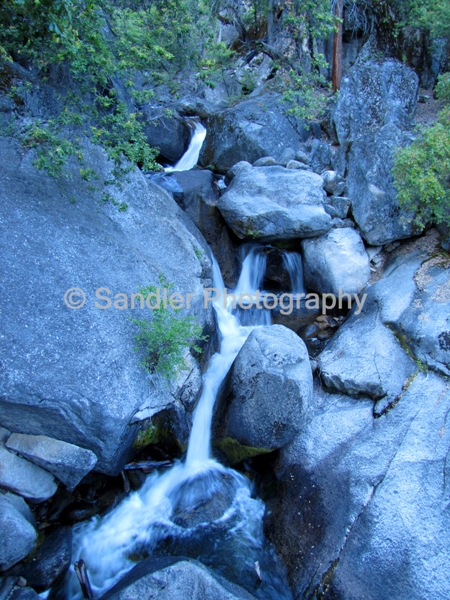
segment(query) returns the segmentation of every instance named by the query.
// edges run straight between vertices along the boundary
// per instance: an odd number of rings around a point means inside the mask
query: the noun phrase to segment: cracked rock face
[[[278,496],[267,503],[266,532],[286,562],[295,597],[389,600],[396,598],[407,600],[445,598],[448,593],[447,547],[450,542],[449,500],[450,410],[450,387],[447,379],[441,377],[448,365],[447,334],[450,320],[447,257],[420,248],[394,257],[385,266],[384,277],[369,288],[363,312],[358,316],[353,312],[319,358],[322,382],[332,393],[325,391],[317,380],[310,408],[295,439],[281,451],[275,467]],[[429,370],[411,360],[410,355],[420,359]]]

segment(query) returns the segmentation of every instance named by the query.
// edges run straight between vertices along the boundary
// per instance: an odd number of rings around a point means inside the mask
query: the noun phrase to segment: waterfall
[[[195,128],[188,149],[178,162],[172,167],[166,167],[164,172],[182,171],[186,171],[191,169],[197,165],[198,160],[201,148],[206,135],[206,129],[199,121],[195,121]]]
[[[275,570],[272,554],[265,549],[262,529],[263,503],[251,497],[251,485],[248,479],[239,473],[224,467],[210,456],[212,414],[217,393],[236,356],[250,333],[260,321],[262,311],[254,307],[244,312],[253,315],[253,326],[243,326],[230,306],[224,308],[223,297],[214,302],[221,348],[212,358],[203,379],[203,390],[193,416],[193,423],[185,462],[177,461],[171,469],[149,475],[140,490],[132,493],[109,513],[102,517],[94,517],[90,522],[81,524],[74,529],[73,561],[83,559],[86,564],[95,597],[102,595],[134,566],[133,558],[143,550],[151,554],[164,534],[176,539],[185,535],[172,517],[181,506],[187,512],[195,510],[201,500],[228,496],[231,489],[234,497],[230,508],[220,517],[221,529],[228,520],[231,533],[222,543],[229,544],[232,539],[232,551],[217,550],[215,543],[208,556],[209,564],[215,564],[211,554],[216,553],[219,561],[234,561],[232,570],[244,571],[244,564],[248,573],[254,573],[254,562],[266,560],[268,572]],[[255,286],[260,284],[264,275],[263,264],[266,260],[257,247],[251,247],[246,256],[236,290],[249,293],[256,291]],[[264,597],[275,598],[289,598],[290,594],[278,576],[267,575],[264,585],[269,590]],[[80,587],[71,567],[66,580],[66,598],[81,600]],[[224,285],[218,265],[213,258],[214,288],[222,290]],[[231,556],[237,547],[239,551],[238,558]]]
[[[302,294],[306,293],[303,277],[303,271],[302,260],[300,254],[293,252],[289,253],[285,252],[283,255],[283,263],[290,277],[292,288],[292,292],[295,294]]]

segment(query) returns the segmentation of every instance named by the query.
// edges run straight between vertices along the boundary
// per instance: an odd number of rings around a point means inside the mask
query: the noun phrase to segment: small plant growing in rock
[[[136,345],[135,350],[143,354],[141,364],[151,373],[157,373],[168,379],[176,376],[178,370],[186,366],[184,354],[186,348],[191,347],[197,352],[201,353],[201,349],[195,342],[207,340],[208,336],[201,336],[202,328],[195,321],[193,315],[181,315],[181,308],[172,308],[169,304],[165,307],[163,302],[156,303],[156,298],[151,298],[152,314],[151,320],[131,318],[132,323],[139,329],[135,335]],[[160,294],[163,288],[167,289],[168,297],[175,284],[168,282],[164,275],[159,274]],[[151,294],[157,294],[157,286],[147,286],[139,289],[138,293],[145,299]]]
[[[430,127],[421,131],[416,139],[408,148],[400,149],[397,153],[393,173],[399,201],[401,206],[415,213],[414,223],[420,227],[424,227],[429,222],[450,225],[450,106],[448,105],[438,114],[438,121]],[[440,77],[436,92],[439,98],[450,102],[450,73]]]

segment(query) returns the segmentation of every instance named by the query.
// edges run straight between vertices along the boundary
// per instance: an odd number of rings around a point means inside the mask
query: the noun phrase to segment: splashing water
[[[199,122],[195,121],[195,128],[188,149],[178,162],[172,167],[165,167],[164,172],[185,171],[192,169],[197,163],[202,145],[206,136],[206,128]]]
[[[211,425],[214,404],[218,390],[243,344],[257,324],[266,324],[268,317],[260,318],[263,311],[253,308],[244,312],[253,314],[254,325],[242,326],[230,307],[224,308],[223,298],[218,298],[214,303],[220,339],[220,350],[212,358],[203,379],[202,395],[194,413],[186,460],[175,464],[171,469],[162,473],[156,472],[149,476],[139,491],[132,493],[108,514],[77,526],[74,530],[73,562],[81,558],[85,561],[95,597],[100,597],[134,566],[136,555],[151,554],[168,534],[175,540],[173,552],[184,555],[186,535],[197,535],[191,523],[187,528],[180,527],[179,521],[183,514],[192,515],[201,503],[226,498],[230,499],[220,514],[211,519],[209,539],[204,537],[205,524],[201,513],[202,539],[196,542],[200,549],[195,556],[206,563],[216,567],[227,575],[227,571],[220,562],[215,564],[211,554],[217,553],[218,538],[223,544],[219,551],[220,559],[238,550],[240,554],[231,567],[240,569],[240,577],[244,577],[242,564],[247,566],[247,587],[251,585],[248,573],[254,573],[255,556],[267,565],[267,570],[274,569],[275,559],[267,556],[262,528],[263,502],[251,497],[251,485],[247,478],[235,471],[225,467],[210,457]],[[251,247],[244,261],[241,275],[236,290],[253,293],[264,277],[265,259],[257,247]],[[282,599],[291,597],[284,583],[276,575],[263,595],[261,586],[256,594],[261,597]],[[80,587],[71,567],[67,579],[65,597],[74,600],[81,600]],[[214,288],[222,290],[224,285],[218,265],[213,258]]]

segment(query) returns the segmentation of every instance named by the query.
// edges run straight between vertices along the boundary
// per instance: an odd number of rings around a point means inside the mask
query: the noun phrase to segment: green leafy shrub
[[[450,111],[448,105],[439,114],[437,122],[429,128],[420,130],[418,136],[409,147],[397,151],[393,173],[399,201],[401,206],[415,213],[414,223],[420,227],[425,226],[428,222],[450,225]],[[437,89],[437,93],[440,98],[446,100],[450,99],[450,81],[449,74],[445,74],[440,80]]]
[[[191,347],[197,352],[201,352],[201,348],[195,342],[207,340],[207,336],[201,336],[202,328],[195,321],[192,315],[181,315],[181,309],[172,308],[169,303],[165,309],[162,300],[159,306],[152,302],[152,320],[131,318],[132,323],[138,328],[135,338],[137,345],[135,349],[144,355],[140,363],[151,373],[158,373],[167,379],[176,376],[178,370],[183,368],[186,364],[184,354],[187,347]],[[175,284],[168,282],[162,273],[159,278],[161,298],[163,288],[166,288],[168,297]],[[147,286],[139,289],[138,293],[146,299],[149,294],[157,294],[157,286]]]

